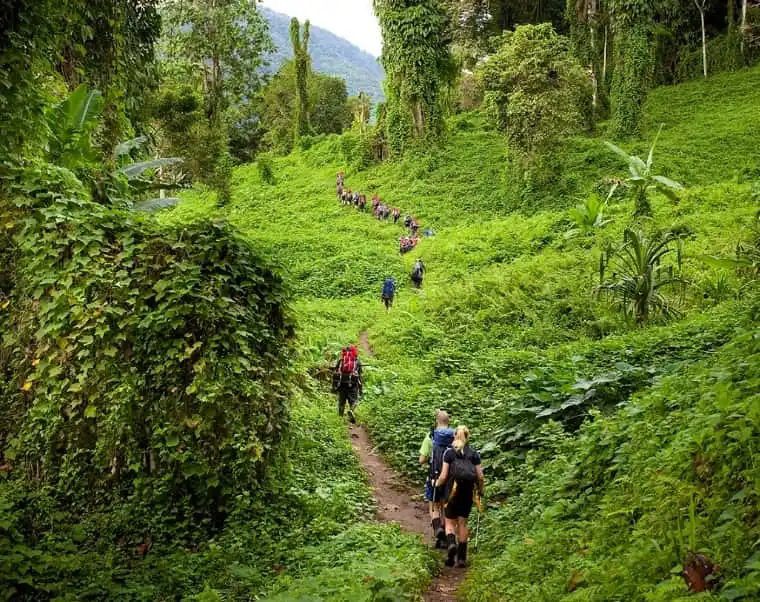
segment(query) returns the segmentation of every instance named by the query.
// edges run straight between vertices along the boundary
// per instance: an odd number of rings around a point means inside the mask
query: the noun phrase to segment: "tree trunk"
[[[741,23],[741,27],[740,31],[741,37],[741,52],[743,56],[745,49],[746,27],[747,10],[748,4],[748,0],[742,0]]]
[[[707,76],[707,57],[706,40],[705,17],[705,8],[706,0],[701,0],[701,5],[699,0],[694,0],[695,4],[700,12],[701,23],[702,41],[703,67],[703,72],[705,79]]]
[[[608,27],[609,26],[605,25],[604,30],[604,44],[603,53],[602,76],[602,85],[605,86],[606,85],[607,75],[608,48]]]
[[[414,106],[413,110],[414,124],[416,134],[418,138],[422,138],[425,132],[424,115],[421,101],[417,101]]]

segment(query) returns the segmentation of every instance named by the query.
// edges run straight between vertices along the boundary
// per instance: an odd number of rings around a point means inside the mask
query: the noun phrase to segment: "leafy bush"
[[[122,498],[140,506],[165,505],[169,499],[176,519],[223,520],[235,495],[256,486],[287,426],[292,323],[284,305],[287,298],[280,278],[226,224],[203,222],[165,231],[149,222],[85,201],[59,199],[26,207],[27,215],[15,236],[19,251],[17,278],[0,348],[4,381],[2,394],[11,420],[3,423],[0,434],[4,455],[18,476],[27,475],[38,486],[52,486],[82,509],[93,507],[102,498]],[[136,520],[152,522],[151,512],[143,511]]]
[[[551,151],[558,141],[581,131],[587,123],[587,113],[590,107],[591,87],[583,68],[570,52],[569,40],[557,34],[549,23],[535,26],[519,26],[514,32],[505,34],[498,52],[488,59],[479,71],[479,78],[485,90],[485,104],[500,129],[506,131],[511,149],[529,166]]]
[[[276,184],[276,179],[274,173],[274,169],[271,156],[261,154],[256,161],[257,168],[262,182],[272,185]]]
[[[663,264],[663,259],[674,251],[670,244],[678,238],[671,233],[665,234],[656,234],[648,238],[644,234],[627,228],[624,233],[624,243],[620,248],[602,255],[600,266],[600,285],[596,290],[615,299],[626,315],[634,319],[638,325],[646,322],[652,313],[659,313],[666,317],[672,317],[679,313],[663,292],[676,285],[684,285],[685,281],[677,275],[681,268],[681,251],[678,247],[678,265]],[[609,269],[613,271],[609,281],[605,281]]]
[[[567,233],[571,236],[577,233],[586,234],[597,228],[601,228],[611,221],[604,218],[604,211],[609,200],[613,196],[615,189],[613,188],[604,201],[598,194],[592,194],[581,204],[577,205],[569,211],[570,217],[577,228]]]

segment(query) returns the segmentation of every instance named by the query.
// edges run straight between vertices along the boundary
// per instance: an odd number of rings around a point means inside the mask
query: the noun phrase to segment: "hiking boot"
[[[355,415],[352,409],[349,409],[347,413],[349,421],[353,424],[356,424],[356,420]]]
[[[446,536],[445,531],[442,525],[440,518],[436,518],[432,519],[431,523],[433,530],[435,541],[435,549],[446,549]]]
[[[466,568],[467,564],[467,549],[468,543],[464,542],[458,544],[457,557],[456,568]]]
[[[446,549],[446,536],[444,528],[439,528],[436,532],[435,536],[436,540],[435,547],[438,549]]]
[[[455,565],[457,553],[457,547],[456,538],[454,534],[447,534],[447,546],[448,544],[447,557],[445,563],[447,567],[452,567]]]

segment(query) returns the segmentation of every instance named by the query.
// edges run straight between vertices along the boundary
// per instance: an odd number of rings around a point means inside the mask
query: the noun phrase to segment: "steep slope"
[[[375,103],[382,101],[384,96],[382,88],[384,73],[378,59],[342,38],[321,28],[312,26],[310,48],[314,70],[321,73],[337,76],[345,79],[350,95],[357,95],[361,92],[367,93]],[[269,58],[271,72],[276,72],[285,60],[292,58],[292,49],[289,34],[290,17],[263,7],[259,8],[269,24],[270,34],[277,50]]]
[[[483,450],[488,471],[490,503],[464,593],[469,600],[680,600],[688,594],[679,572],[687,552],[702,552],[720,564],[731,599],[754,600],[760,593],[760,576],[752,553],[760,534],[758,520],[760,469],[752,443],[760,436],[760,361],[756,328],[760,305],[757,282],[733,271],[713,268],[701,259],[706,255],[732,256],[738,241],[751,241],[759,194],[752,180],[760,179],[756,142],[760,133],[760,68],[653,92],[646,108],[648,128],[641,140],[620,143],[641,152],[664,122],[655,160],[658,170],[688,185],[678,204],[657,196],[649,229],[671,229],[684,234],[682,256],[688,287],[678,295],[681,318],[636,327],[626,322],[611,304],[594,296],[600,250],[619,241],[631,221],[632,203],[616,198],[607,211],[612,222],[586,237],[572,237],[568,208],[582,194],[607,187],[606,180],[623,174],[623,168],[595,137],[570,140],[562,151],[563,172],[555,189],[516,199],[503,173],[504,142],[474,114],[454,118],[446,144],[428,154],[347,174],[348,186],[382,196],[437,230],[409,256],[398,256],[397,240],[404,230],[337,204],[333,193],[335,171],[350,167],[339,138],[330,138],[307,151],[276,161],[276,186],[263,184],[254,165],[237,171],[236,199],[226,215],[279,262],[296,294],[304,357],[319,375],[339,347],[366,330],[376,356],[367,360],[366,397],[358,412],[389,461],[420,480],[415,455],[436,407],[445,407],[473,430],[473,444]],[[421,292],[403,285],[393,310],[385,313],[378,299],[382,278],[391,274],[404,284],[413,259],[423,256],[429,271]],[[215,213],[210,202],[199,198],[180,207],[172,219]]]

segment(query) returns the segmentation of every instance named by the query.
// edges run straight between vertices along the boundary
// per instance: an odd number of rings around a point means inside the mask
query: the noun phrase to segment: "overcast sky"
[[[375,56],[379,56],[381,52],[382,40],[378,23],[372,9],[372,0],[263,0],[262,5],[278,12],[304,20],[308,19],[316,26],[326,29],[339,36],[348,40],[359,47]]]

